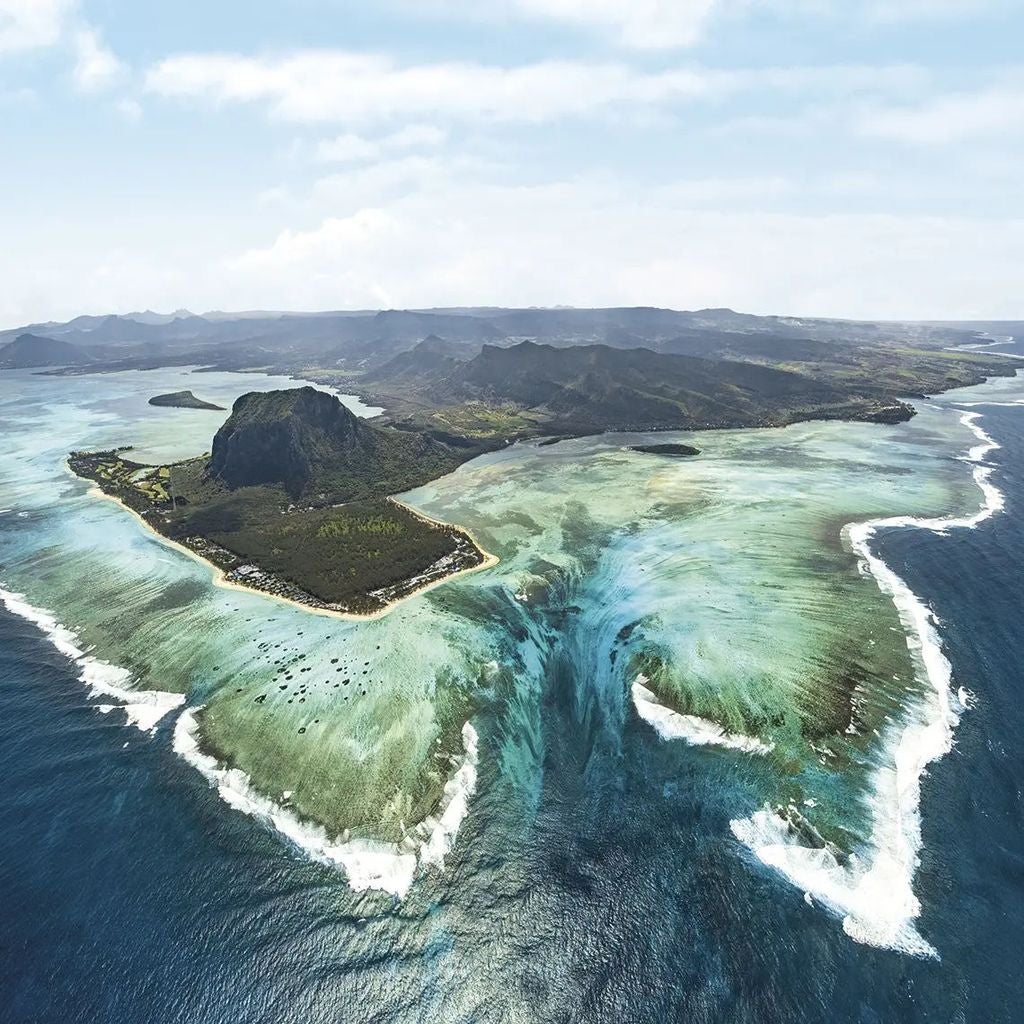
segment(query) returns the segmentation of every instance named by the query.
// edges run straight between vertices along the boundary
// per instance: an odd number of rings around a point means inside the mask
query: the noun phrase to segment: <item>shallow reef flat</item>
[[[137,435],[147,394],[184,386],[188,374],[164,371],[101,400],[95,382],[60,380],[71,414],[62,414],[42,396],[0,466],[4,503],[15,509],[0,542],[0,582],[55,613],[104,659],[130,670],[136,687],[186,693],[199,748],[271,801],[288,819],[321,829],[329,842],[385,843],[394,856],[410,856],[451,796],[452,780],[467,766],[466,722],[480,731],[479,785],[501,788],[510,816],[535,804],[553,739],[543,727],[543,703],[553,678],[564,680],[575,719],[601,744],[615,746],[626,729],[648,729],[652,745],[664,741],[645,714],[653,701],[686,741],[708,745],[708,756],[744,759],[752,798],[736,815],[780,807],[795,839],[843,860],[874,840],[877,773],[892,761],[891,724],[929,699],[929,686],[890,596],[882,592],[843,532],[849,523],[894,516],[937,517],[972,513],[981,498],[969,467],[958,459],[978,440],[951,404],[924,405],[910,424],[807,423],[773,430],[607,436],[511,446],[401,497],[416,510],[469,529],[501,563],[414,596],[377,621],[339,622],[212,584],[208,569],[164,545],[113,504],[96,500],[61,470],[57,453]],[[656,443],[696,444],[700,456],[657,460],[628,448]],[[221,401],[231,386],[250,391],[258,377],[210,374],[203,392]],[[650,700],[635,703],[639,677]]]

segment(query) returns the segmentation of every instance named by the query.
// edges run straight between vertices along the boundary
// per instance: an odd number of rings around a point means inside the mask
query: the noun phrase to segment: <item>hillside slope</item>
[[[90,354],[79,347],[64,341],[29,333],[23,333],[0,349],[0,368],[17,369],[75,365],[83,365],[92,361]]]
[[[372,391],[384,401],[393,400],[415,420],[424,418],[415,406],[426,400],[434,410],[425,418],[450,425],[479,414],[480,407],[511,409],[506,418],[514,433],[587,432],[775,425],[810,418],[907,419],[912,409],[888,397],[865,396],[795,372],[748,362],[735,362],[597,345],[557,348],[527,341],[507,348],[485,345],[475,359],[449,365],[443,376],[436,376],[441,364],[430,367],[421,362],[420,376],[409,377],[409,363],[399,366],[388,380],[376,380]]]
[[[336,397],[308,386],[285,391],[253,392],[236,399],[230,416],[215,435],[206,475],[233,490],[244,487],[281,485],[292,500],[304,499],[312,503],[337,503],[402,492],[449,472],[469,456],[427,436],[372,425],[356,417]]]

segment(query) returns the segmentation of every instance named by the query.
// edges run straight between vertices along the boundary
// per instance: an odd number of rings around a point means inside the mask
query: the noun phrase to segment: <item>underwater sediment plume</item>
[[[171,731],[174,751],[206,779],[226,805],[263,823],[286,844],[342,872],[352,889],[380,899],[408,898],[420,879],[437,878],[459,851],[538,821],[558,765],[582,744],[587,771],[620,771],[595,752],[623,751],[628,736],[654,754],[691,750],[707,770],[739,773],[723,833],[838,919],[852,939],[927,957],[935,949],[919,932],[915,872],[921,843],[920,788],[924,767],[948,751],[963,707],[928,609],[874,553],[879,532],[912,526],[940,534],[977,525],[1002,507],[985,462],[993,447],[977,416],[947,402],[921,404],[911,424],[813,422],[757,431],[717,430],[699,434],[700,457],[651,458],[651,450],[690,454],[694,434],[611,435],[505,446],[399,496],[418,516],[464,526],[498,561],[416,594],[373,619],[333,619],[259,593],[215,586],[206,568],[62,469],[63,452],[80,445],[111,454],[123,436],[156,445],[160,430],[126,414],[115,425],[84,401],[64,407],[42,403],[3,459],[7,511],[0,555],[6,607],[38,624],[75,665],[100,711],[122,707],[139,727]],[[114,387],[142,405],[154,386],[121,378]],[[220,399],[235,385],[231,374],[211,374],[204,391]],[[176,460],[198,457],[208,442],[198,427]],[[159,474],[125,463],[123,475],[162,487]],[[168,390],[178,384],[176,371],[161,371]],[[479,804],[482,821],[465,833]],[[575,721],[571,735],[552,730]]]

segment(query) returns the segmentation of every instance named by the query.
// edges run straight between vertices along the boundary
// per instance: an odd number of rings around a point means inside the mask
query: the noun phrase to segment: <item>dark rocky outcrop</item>
[[[358,418],[335,397],[310,386],[291,390],[247,393],[235,402],[231,414],[214,438],[207,474],[232,489],[261,485],[282,486],[293,500],[303,499],[311,503],[336,503],[401,492],[443,475],[476,453],[471,450],[455,450],[424,434],[374,426]]]

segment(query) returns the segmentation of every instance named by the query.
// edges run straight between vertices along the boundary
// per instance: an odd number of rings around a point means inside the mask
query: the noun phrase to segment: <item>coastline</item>
[[[979,441],[961,460],[974,463],[974,479],[984,494],[985,502],[980,511],[972,516],[929,519],[915,519],[911,517],[880,519],[848,524],[842,533],[881,589],[892,597],[905,627],[908,645],[915,639],[921,645],[914,660],[920,660],[928,682],[935,691],[933,695],[941,720],[935,729],[929,727],[936,723],[915,721],[912,714],[936,708],[911,708],[893,729],[899,735],[884,738],[884,748],[895,750],[895,779],[880,777],[874,788],[879,799],[895,799],[901,815],[895,827],[895,837],[878,832],[879,842],[875,844],[875,832],[869,846],[878,853],[882,838],[899,844],[899,854],[881,866],[896,871],[908,871],[912,883],[920,844],[920,822],[913,820],[918,814],[920,778],[927,764],[948,753],[960,712],[947,677],[944,690],[936,673],[950,667],[941,652],[941,641],[925,606],[882,561],[872,554],[869,545],[877,530],[892,527],[915,526],[944,535],[953,529],[976,527],[1002,508],[1002,495],[990,481],[993,468],[977,464],[990,452],[999,446],[976,424],[982,414],[963,413],[960,421],[974,432]],[[852,881],[859,887],[869,879],[874,884],[882,881],[875,872],[877,861],[865,861],[850,868],[837,865],[838,877],[818,886],[818,891],[804,885],[802,873],[799,881],[786,872],[793,869],[786,856],[781,863],[774,863],[762,853],[768,843],[792,849],[793,845],[786,836],[771,836],[771,827],[779,823],[766,819],[764,825],[765,837],[759,837],[760,847],[754,851],[764,863],[776,868],[809,893],[838,913],[845,915],[844,928],[857,941],[898,948],[917,955],[936,956],[935,950],[919,936],[912,922],[921,910],[910,888],[910,902],[900,904],[900,910],[909,922],[908,930],[903,924],[892,942],[878,941],[877,921],[857,908],[850,910],[851,900],[841,889],[850,890]],[[158,532],[147,520],[115,497],[104,493],[96,486],[95,492],[117,503],[131,512],[163,543],[178,548],[214,570],[214,583],[229,589],[260,593],[311,612],[360,621],[381,617],[419,590],[412,591],[376,612],[362,615],[317,608],[222,579],[216,580],[218,568],[197,553]],[[942,749],[923,760],[912,750],[903,748],[904,740],[940,743]],[[872,884],[864,894],[874,899],[893,899],[893,878],[886,877],[884,885]],[[472,572],[489,565],[486,561],[480,565],[461,570],[425,586],[423,590],[440,585],[462,572]],[[796,870],[802,871],[804,867],[832,872],[832,866],[822,867],[820,855],[816,865],[797,865]],[[439,522],[396,499],[390,499],[428,521]],[[939,661],[932,661],[930,653],[932,640],[937,648]],[[231,807],[237,805],[216,784],[221,796]],[[900,587],[909,595],[906,608],[902,607]],[[896,896],[905,895],[896,878]],[[298,842],[289,830],[279,829],[293,841]],[[884,827],[893,833],[891,822],[886,822]],[[939,734],[943,731],[949,734],[945,739]],[[885,776],[886,769],[878,771],[880,776]]]
[[[203,706],[185,707],[187,694],[151,689],[126,689],[133,675],[125,668],[99,660],[80,647],[77,633],[61,624],[52,612],[29,604],[24,596],[0,586],[0,603],[8,612],[34,624],[57,650],[80,669],[79,676],[92,700],[113,699],[119,704],[97,703],[91,706],[104,715],[118,707],[126,713],[126,723],[152,736],[165,716],[176,711],[172,743],[175,753],[203,775],[227,805],[265,822],[310,858],[342,869],[352,891],[378,890],[403,900],[418,875],[432,868],[444,870],[446,856],[451,852],[477,786],[480,740],[471,722],[465,721],[461,731],[463,750],[444,785],[434,810],[409,830],[401,843],[342,838],[332,840],[321,826],[301,819],[293,811],[253,788],[242,770],[229,768],[201,748],[197,715]],[[96,493],[130,511],[156,538],[214,569],[218,568],[185,547],[163,536],[132,509],[95,487]],[[304,610],[337,615],[342,613],[320,610],[279,598]],[[391,605],[371,616],[344,616],[358,619],[377,618],[393,609]],[[250,589],[223,580],[223,587],[254,592]]]
[[[30,605],[23,596],[0,586],[0,605],[39,628],[54,647],[80,669],[79,677],[94,700],[104,697],[121,702],[117,705],[102,703],[92,705],[103,715],[119,707],[126,712],[127,723],[152,736],[165,716],[176,711],[172,743],[175,753],[205,778],[227,805],[269,825],[311,859],[342,869],[352,891],[378,890],[403,900],[418,875],[433,868],[443,871],[476,790],[480,738],[470,721],[462,724],[463,751],[445,782],[433,811],[409,829],[401,843],[346,838],[331,839],[320,825],[300,819],[295,812],[252,787],[248,776],[242,770],[229,768],[201,748],[197,715],[203,706],[185,707],[187,695],[152,689],[129,690],[124,687],[133,677],[127,669],[97,659],[79,646],[78,635],[60,623],[52,612]],[[94,485],[90,490],[131,512],[158,540],[187,554],[212,569],[218,569],[196,553],[159,533],[140,515]],[[280,598],[304,610],[336,615],[343,614],[314,608]],[[343,616],[361,619],[378,618],[401,601],[397,601],[371,616]],[[253,593],[252,589],[221,580],[221,586]],[[432,522],[438,522],[410,507],[411,511]],[[431,584],[445,583],[451,576]]]
[[[994,467],[981,463],[1000,446],[978,423],[983,414],[952,409],[961,412],[960,421],[980,442],[958,458],[974,465],[973,478],[983,495],[983,504],[975,515],[934,518],[892,517],[847,524],[841,535],[862,569],[895,604],[918,679],[928,689],[887,732],[882,743],[892,762],[875,770],[871,803],[873,823],[864,858],[852,853],[844,865],[829,851],[807,848],[794,840],[785,821],[767,805],[748,817],[730,821],[731,831],[762,863],[778,871],[790,883],[803,890],[808,902],[817,901],[842,918],[844,932],[859,943],[938,960],[938,952],[916,929],[921,906],[913,888],[921,847],[920,787],[928,765],[952,751],[954,732],[969,704],[965,692],[953,693],[952,665],[946,657],[934,615],[925,603],[870,547],[878,530],[912,527],[947,537],[952,529],[973,529],[1006,508],[1003,494],[990,480]]]
[[[210,571],[213,584],[222,588],[261,596],[313,614],[349,621],[361,622],[379,619],[389,614],[406,600],[423,594],[460,576],[491,568],[500,563],[498,556],[488,552],[479,544],[474,534],[466,528],[437,520],[393,497],[387,498],[421,519],[434,525],[458,529],[468,536],[484,559],[479,565],[463,568],[421,585],[387,603],[384,607],[369,613],[345,612],[324,607],[319,607],[229,580],[224,570],[195,551],[157,531],[144,517],[115,496],[104,492],[96,483],[92,483],[87,492],[90,497],[99,497],[112,502],[133,516],[151,534],[165,545],[192,558]],[[65,462],[65,470],[76,480],[82,480]]]
[[[417,875],[431,868],[442,870],[476,791],[479,739],[469,720],[462,727],[463,753],[443,787],[437,806],[425,819],[409,829],[402,844],[344,838],[332,840],[321,826],[300,819],[294,811],[253,788],[245,772],[230,768],[202,749],[197,714],[203,707],[183,707],[187,696],[154,690],[129,691],[104,683],[99,672],[86,668],[81,677],[91,688],[91,695],[105,694],[123,702],[129,723],[151,733],[166,714],[181,707],[174,724],[172,745],[176,754],[203,775],[227,805],[265,823],[313,860],[341,868],[352,891],[378,890],[404,900]],[[470,530],[464,530],[484,558],[482,562],[421,586],[375,612],[363,615],[318,608],[226,580],[224,571],[189,548],[161,534],[143,516],[93,483],[87,493],[111,501],[132,515],[158,541],[187,555],[211,571],[214,585],[270,598],[308,612],[356,622],[382,618],[406,599],[443,584],[460,575],[495,566],[500,559],[482,548]],[[451,526],[395,498],[388,499],[423,520],[439,526]],[[131,678],[126,669],[97,662],[119,681]],[[44,630],[60,651],[66,653],[56,630],[75,636],[55,623],[55,631]],[[0,589],[0,600],[9,606],[6,591]],[[111,710],[110,704],[96,706],[102,714]],[[82,479],[65,464],[65,470],[76,480]],[[37,617],[26,613],[23,617],[39,624]]]

